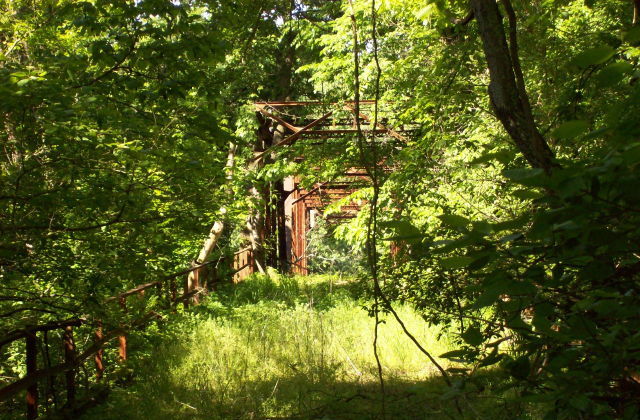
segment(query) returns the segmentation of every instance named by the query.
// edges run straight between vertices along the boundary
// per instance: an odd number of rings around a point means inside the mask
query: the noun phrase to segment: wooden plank
[[[307,221],[306,219],[307,207],[303,199],[292,206],[293,227],[292,238],[293,242],[291,260],[294,273],[302,275],[308,275],[306,252],[306,229]],[[298,199],[301,191],[297,190],[294,198]]]
[[[126,361],[127,359],[127,335],[125,334],[121,334],[123,335],[118,336],[118,341],[119,345],[118,348],[118,352],[119,360],[121,363]]]
[[[192,290],[199,290],[200,288],[200,269],[196,270],[194,270],[191,279],[191,284],[189,288]],[[193,296],[192,304],[197,305],[200,303],[200,299],[199,294],[197,294]]]
[[[127,361],[127,337],[126,332],[118,336],[119,348],[118,355],[119,353],[119,360],[121,363]],[[119,302],[122,309],[125,313],[127,312],[126,301],[126,297],[120,297]],[[124,325],[121,324],[121,328],[125,331]]]
[[[251,247],[247,247],[245,248],[244,248],[234,253],[234,255],[238,255],[251,250]]]

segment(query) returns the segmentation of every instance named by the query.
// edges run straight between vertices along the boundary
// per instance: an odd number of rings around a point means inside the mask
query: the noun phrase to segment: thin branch
[[[72,86],[71,87],[75,89],[90,86],[94,84],[108,76],[113,73],[117,70],[121,68],[121,66],[130,56],[135,50],[135,48],[138,40],[134,40],[126,53],[110,68],[104,72],[100,75],[84,83]]]
[[[380,90],[381,69],[378,54],[377,23],[377,15],[375,7],[375,0],[372,0],[371,11],[373,53],[376,70],[375,82],[374,86],[375,92],[373,127],[371,131],[371,138],[370,145],[373,155],[372,159],[374,167],[372,171],[372,179],[374,194],[372,198],[370,215],[367,232],[368,245],[370,257],[370,263],[374,282],[375,300],[374,313],[375,311],[375,334],[373,346],[376,360],[382,397],[382,417],[386,420],[386,401],[385,384],[382,370],[382,366],[378,352],[378,331],[380,322],[379,317],[380,310],[379,305],[380,296],[382,293],[378,273],[377,234],[377,217],[380,188],[378,177],[378,165],[376,135],[376,129],[378,125]]]
[[[22,226],[0,226],[0,232],[32,231],[37,230],[44,230],[52,232],[79,232],[95,230],[115,224],[134,223],[145,223],[165,220],[171,217],[169,216],[157,216],[155,217],[121,220],[118,216],[107,222],[87,226],[69,227],[62,225],[44,225]]]
[[[452,19],[452,23],[456,25],[460,25],[465,26],[470,22],[472,21],[475,15],[474,14],[473,10],[470,10],[464,18],[458,18]]]

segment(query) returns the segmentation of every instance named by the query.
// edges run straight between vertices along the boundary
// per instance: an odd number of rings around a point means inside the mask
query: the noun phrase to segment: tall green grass
[[[357,284],[332,276],[298,277],[272,276],[255,276],[236,287],[225,287],[192,312],[183,314],[165,328],[171,332],[151,339],[155,348],[141,365],[136,366],[136,375],[132,385],[114,390],[107,402],[93,409],[84,419],[243,419],[276,418],[372,419],[380,416],[381,401],[372,344],[374,323],[363,308],[368,303],[359,299]],[[439,397],[444,387],[434,368],[403,333],[395,321],[387,317],[379,329],[379,350],[387,387],[385,398],[390,419],[433,418],[464,418],[452,415],[453,404]],[[453,348],[445,339],[437,340],[438,331],[431,328],[410,308],[401,305],[396,308],[408,328],[428,350],[437,355]]]

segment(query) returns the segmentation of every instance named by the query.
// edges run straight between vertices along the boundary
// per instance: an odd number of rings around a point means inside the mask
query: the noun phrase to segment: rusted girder
[[[257,155],[253,157],[252,161],[257,161],[265,155],[271,152],[275,149],[292,143],[299,138],[306,131],[312,128],[326,119],[334,113],[331,111],[309,124],[290,136],[275,145],[273,145]]]
[[[362,133],[373,141],[377,138],[393,147],[397,143],[405,144],[409,141],[403,133],[411,131],[415,124],[410,124],[409,130],[402,129],[396,130],[386,125],[386,120],[372,124],[372,118],[366,115],[377,102],[373,100],[335,102],[311,101],[265,101],[253,103],[260,119],[265,116],[292,133],[282,141],[256,153],[251,161],[255,162],[272,152],[292,144],[300,138],[321,138],[323,142],[341,136],[352,136]],[[278,221],[278,231],[288,232],[285,240],[288,263],[293,271],[300,274],[307,274],[308,268],[306,253],[307,240],[306,235],[318,214],[322,214],[326,206],[339,200],[348,201],[347,197],[359,188],[366,179],[370,176],[365,168],[350,167],[342,174],[333,175],[330,180],[322,180],[307,192],[300,184],[298,177],[292,177],[284,199],[285,215],[282,222]],[[359,200],[354,200],[340,207],[338,214],[330,215],[331,219],[337,221],[354,217],[363,203]],[[377,163],[386,172],[391,172],[386,157]],[[352,124],[354,120],[363,124],[363,130],[359,130]],[[303,156],[296,156],[293,161],[305,160]],[[356,112],[355,108],[360,108],[361,112]]]
[[[379,122],[375,125],[379,128],[386,131],[389,135],[407,144],[408,139],[401,135],[401,134]],[[359,111],[358,117],[363,119],[371,123],[371,118]],[[356,110],[353,106],[346,104],[345,108],[349,110],[355,114]]]
[[[256,110],[266,116],[276,121],[291,131],[295,133],[299,132],[302,128],[301,127],[297,127],[291,124],[290,124],[283,119],[266,110],[264,105],[255,104]]]

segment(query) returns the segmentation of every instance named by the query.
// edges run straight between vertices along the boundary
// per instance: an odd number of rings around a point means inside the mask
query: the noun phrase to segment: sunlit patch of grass
[[[185,315],[170,325],[172,333],[163,339],[145,367],[138,372],[136,381],[131,387],[115,389],[109,401],[87,415],[86,419],[174,419],[189,418],[218,419],[287,418],[329,418],[352,419],[377,418],[380,413],[380,395],[372,344],[374,323],[362,306],[367,303],[357,299],[357,284],[335,277],[257,277],[237,286],[224,288],[193,313]],[[387,315],[379,330],[379,351],[387,384],[386,401],[391,418],[449,418],[444,411],[451,410],[451,402],[443,402],[439,397],[444,386],[435,369],[403,333],[395,321]],[[429,351],[437,355],[452,349],[447,340],[436,340],[438,330],[431,328],[410,308],[401,305],[396,308],[408,328]]]

